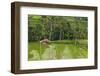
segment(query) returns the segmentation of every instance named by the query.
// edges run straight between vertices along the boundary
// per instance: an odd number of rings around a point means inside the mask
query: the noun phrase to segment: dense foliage
[[[53,41],[56,40],[68,40],[83,39],[87,39],[87,31],[88,31],[87,29],[88,25],[88,21],[87,17],[81,17],[65,16],[48,16],[40,15],[42,16],[36,15],[28,15],[28,41],[37,41],[41,40],[45,35],[49,40]]]

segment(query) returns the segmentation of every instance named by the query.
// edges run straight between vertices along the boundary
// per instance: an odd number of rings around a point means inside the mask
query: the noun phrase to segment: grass
[[[47,47],[42,44],[41,43],[41,47],[39,42],[29,42],[28,47],[28,59],[29,61],[36,60],[47,60],[62,59],[72,59],[83,58],[87,58],[88,56],[87,44],[87,40],[78,40],[78,45],[76,45],[75,46],[74,41],[70,40],[60,40],[56,41],[51,41],[49,45]]]
[[[56,56],[57,59],[60,59],[61,58],[63,54],[62,54],[66,46],[64,45],[66,44],[55,44]]]

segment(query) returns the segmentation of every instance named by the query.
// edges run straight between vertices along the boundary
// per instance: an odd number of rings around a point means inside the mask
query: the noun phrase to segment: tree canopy
[[[54,16],[38,15],[30,15],[32,14],[28,15],[28,41],[36,41],[41,40],[45,35],[49,40],[53,41],[54,40],[68,40],[83,39],[87,39],[87,35],[88,29],[87,30],[88,26],[88,18],[86,17],[82,17],[66,16]]]

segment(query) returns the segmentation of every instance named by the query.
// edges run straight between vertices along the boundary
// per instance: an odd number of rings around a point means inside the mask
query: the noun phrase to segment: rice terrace
[[[58,16],[42,15],[37,15],[29,14],[28,17],[28,59],[29,61],[44,60],[50,60],[67,59],[72,59],[87,58],[88,56],[88,18],[86,17],[82,17],[66,16]]]

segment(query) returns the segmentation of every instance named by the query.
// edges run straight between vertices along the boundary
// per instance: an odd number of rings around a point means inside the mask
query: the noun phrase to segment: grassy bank
[[[28,45],[28,59],[29,61],[36,60],[46,60],[61,59],[72,59],[83,58],[87,58],[88,54],[87,48],[88,50],[87,45],[87,40],[77,40],[77,45],[76,45],[74,40],[59,40],[57,41],[50,41],[49,45],[46,47],[42,44],[39,43],[41,42],[29,42]]]

